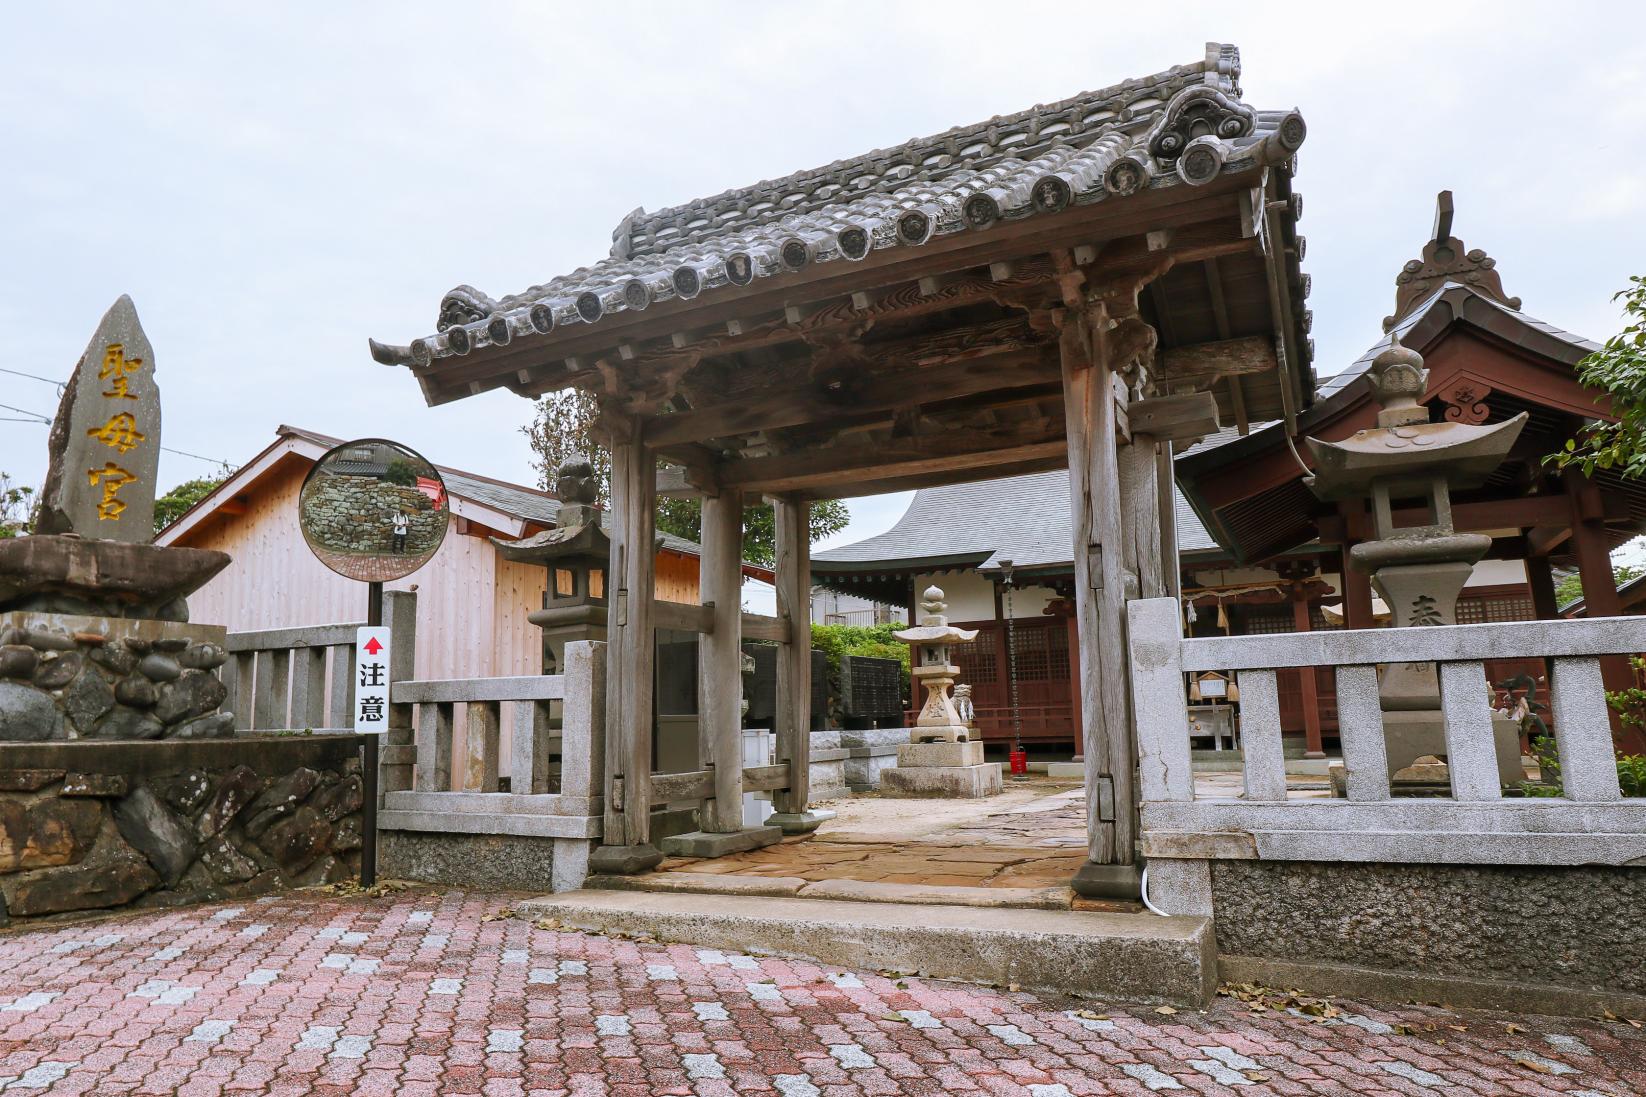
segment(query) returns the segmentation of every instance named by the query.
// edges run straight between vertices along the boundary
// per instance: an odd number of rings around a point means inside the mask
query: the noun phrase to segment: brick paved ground
[[[1646,1034],[1624,1024],[1343,1003],[1326,1020],[1267,1011],[1225,997],[1205,1014],[1073,1003],[1006,991],[554,931],[511,918],[483,920],[508,905],[509,896],[428,890],[369,900],[305,894],[0,935],[0,1093],[335,1094],[780,1094],[784,1097],[954,1093],[1053,1097],[1176,1090],[1192,1094],[1638,1094],[1646,1092]]]

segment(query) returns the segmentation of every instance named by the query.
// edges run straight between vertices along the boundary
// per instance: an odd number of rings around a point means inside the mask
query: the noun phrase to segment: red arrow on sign
[[[383,646],[376,637],[372,637],[364,648],[368,654],[375,655],[379,653],[383,650]]]

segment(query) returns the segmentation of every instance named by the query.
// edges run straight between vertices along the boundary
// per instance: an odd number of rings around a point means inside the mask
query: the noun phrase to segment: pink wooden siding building
[[[192,620],[226,625],[233,632],[364,620],[366,587],[327,570],[309,551],[297,523],[297,495],[311,466],[341,440],[283,425],[272,443],[157,537],[160,544],[218,549],[234,557],[229,568],[189,599]],[[542,605],[547,572],[541,567],[504,560],[487,537],[524,537],[551,526],[560,504],[551,493],[441,467],[450,497],[452,524],[444,543],[427,565],[407,579],[385,585],[390,590],[416,590],[418,597],[418,679],[541,674],[541,632],[527,620],[527,613]],[[656,557],[658,598],[694,604],[699,601],[697,546],[666,535]]]

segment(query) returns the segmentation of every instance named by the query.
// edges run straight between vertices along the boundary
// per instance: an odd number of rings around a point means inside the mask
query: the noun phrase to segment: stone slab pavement
[[[994,988],[568,932],[500,914],[519,896],[416,888],[375,898],[307,892],[0,934],[0,1094],[295,1094],[676,1095],[776,1094],[785,1097],[970,1094],[1069,1097],[1104,1094],[1609,1094],[1616,1097],[1646,1092],[1646,1034],[1623,1021],[1574,1020],[1338,1001],[1329,1005],[1281,998],[1256,1011],[1250,995],[1221,998],[1205,1013],[1054,999]]]

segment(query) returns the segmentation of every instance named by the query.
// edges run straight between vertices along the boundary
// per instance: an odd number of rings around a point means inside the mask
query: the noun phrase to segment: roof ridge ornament
[[[1456,281],[1513,310],[1519,310],[1522,299],[1505,294],[1495,261],[1482,249],[1465,250],[1463,242],[1451,234],[1454,209],[1452,191],[1444,190],[1437,195],[1435,224],[1430,239],[1424,246],[1421,258],[1408,261],[1396,278],[1396,307],[1394,313],[1383,320],[1384,331],[1390,331],[1410,314],[1439,287],[1450,281]]]

